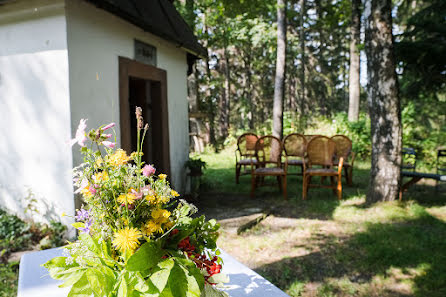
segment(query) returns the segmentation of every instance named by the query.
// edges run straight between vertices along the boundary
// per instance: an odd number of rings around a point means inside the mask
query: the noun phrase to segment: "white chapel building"
[[[170,0],[0,0],[0,207],[9,209],[19,214],[23,214],[26,196],[34,196],[38,202],[41,213],[35,219],[50,219],[58,217],[62,212],[73,214],[77,206],[72,184],[71,169],[82,161],[78,146],[70,147],[68,141],[74,134],[81,119],[85,118],[89,129],[112,122],[116,122],[117,145],[129,152],[136,148],[134,112],[136,106],[142,106],[145,120],[150,124],[145,153],[146,161],[154,164],[159,172],[168,173],[171,184],[180,192],[185,190],[186,178],[184,164],[188,157],[189,139],[187,89],[187,76],[195,59],[206,56],[206,51],[199,43]]]

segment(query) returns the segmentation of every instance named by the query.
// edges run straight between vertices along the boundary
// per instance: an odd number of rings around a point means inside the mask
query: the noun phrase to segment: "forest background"
[[[253,131],[259,134],[270,134],[272,130],[272,120],[277,42],[277,0],[183,0],[174,2],[202,44],[208,51],[208,57],[196,61],[188,81],[192,144],[194,150],[202,150],[207,143],[218,150],[244,132]],[[312,128],[329,127],[337,133],[346,134],[352,138],[355,152],[366,158],[371,154],[370,125],[366,92],[367,84],[366,57],[364,53],[364,20],[361,0],[295,0],[286,2],[286,67],[284,89],[284,109],[283,134],[307,131]],[[419,158],[428,168],[434,164],[437,146],[446,144],[446,42],[446,2],[442,0],[393,0],[392,12],[396,62],[399,81],[403,130],[403,146],[416,148]],[[351,42],[354,37],[354,14],[355,10],[361,21],[359,39],[353,46],[353,50],[361,57],[361,75],[356,77],[350,75]],[[358,119],[349,118],[349,85],[361,81]]]

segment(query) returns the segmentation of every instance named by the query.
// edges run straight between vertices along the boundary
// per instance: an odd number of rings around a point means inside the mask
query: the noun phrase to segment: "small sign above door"
[[[154,66],[156,66],[157,62],[156,47],[138,40],[134,40],[135,58],[136,61],[146,64]]]

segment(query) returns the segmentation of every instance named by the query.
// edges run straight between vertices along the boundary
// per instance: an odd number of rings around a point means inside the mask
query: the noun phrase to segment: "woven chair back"
[[[273,164],[278,167],[281,167],[282,148],[282,144],[279,138],[275,137],[271,135],[266,135],[268,136],[263,136],[258,139],[256,143],[256,156],[258,161],[264,165]]]
[[[315,137],[318,136],[322,136],[320,135],[304,135],[305,138],[307,143],[308,144],[310,140],[311,140]]]
[[[256,134],[252,133],[245,133],[238,137],[237,143],[237,147],[240,152],[241,157],[254,157],[255,155],[255,148],[258,137]]]
[[[289,156],[303,157],[305,153],[307,142],[304,135],[296,133],[293,133],[286,136],[283,141],[283,148],[286,155]]]
[[[325,166],[332,167],[333,158],[335,154],[336,150],[336,143],[328,137],[322,136],[317,136],[310,140],[307,146],[307,154],[309,166],[310,167],[313,165],[320,165]]]
[[[336,144],[336,155],[338,158],[343,157],[345,161],[346,160],[347,160],[352,150],[352,142],[347,136],[343,135],[336,135],[331,137],[331,138]]]

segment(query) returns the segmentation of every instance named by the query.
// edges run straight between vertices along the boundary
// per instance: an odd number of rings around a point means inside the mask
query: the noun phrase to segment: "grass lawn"
[[[11,262],[13,263],[4,264],[0,264],[0,297],[9,297],[16,296],[17,294],[17,287],[18,271],[19,263],[17,262]]]
[[[344,186],[343,199],[340,203],[330,189],[310,189],[307,201],[301,201],[302,179],[296,176],[288,178],[289,201],[284,200],[278,190],[277,185],[259,188],[254,199],[249,199],[250,175],[242,176],[239,185],[235,185],[234,149],[227,149],[217,154],[211,153],[199,155],[208,165],[202,180],[204,184],[197,206],[209,217],[218,219],[223,229],[218,245],[292,296],[446,296],[446,184],[436,193],[432,183],[416,185],[404,194],[404,202],[379,203],[371,206],[365,206],[365,194],[367,189],[369,169],[369,162],[357,162],[354,171],[354,187]],[[272,206],[276,207],[275,213],[247,232],[237,235],[237,227],[260,214],[263,209]]]

